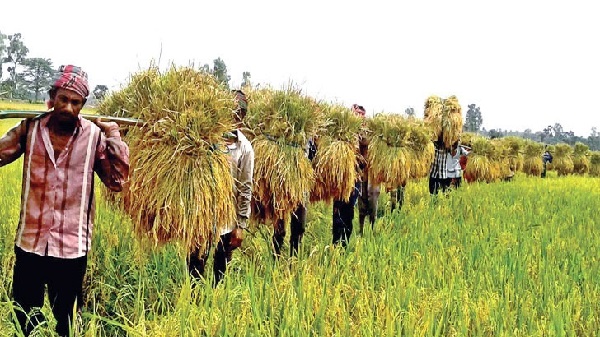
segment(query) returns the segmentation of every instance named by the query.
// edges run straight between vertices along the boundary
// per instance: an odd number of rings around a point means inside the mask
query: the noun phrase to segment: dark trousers
[[[441,189],[442,192],[446,192],[446,191],[449,187],[451,182],[451,178],[436,178],[430,177],[429,180],[429,190],[430,194],[434,195],[438,193]]]
[[[371,224],[372,230],[373,228],[377,217],[378,207],[378,202],[380,191],[380,187],[369,184],[367,180],[360,183],[360,195],[358,199],[359,217],[359,234],[363,236],[364,226],[365,221],[368,217],[368,219]]]
[[[333,222],[332,231],[332,243],[336,245],[341,243],[342,247],[346,247],[348,243],[353,230],[354,208],[360,195],[360,190],[362,185],[361,182],[356,182],[354,189],[349,198],[348,202],[341,200],[335,200],[333,203],[333,213],[332,218]]]
[[[290,225],[291,229],[290,244],[290,256],[298,255],[297,254],[305,229],[306,221],[306,205],[300,205],[291,215]],[[275,257],[281,256],[281,249],[283,245],[286,234],[284,219],[278,219],[274,225],[274,233],[272,239],[274,254]]]
[[[15,255],[16,259],[14,269],[12,294],[16,306],[15,311],[21,329],[27,337],[37,325],[45,321],[45,316],[38,310],[44,305],[45,286],[47,286],[49,299],[53,314],[57,322],[56,331],[60,336],[68,336],[73,320],[74,305],[79,296],[78,306],[81,306],[82,285],[87,265],[87,256],[73,259],[68,259],[45,256],[29,253],[15,246]]]
[[[215,250],[215,254],[213,264],[213,270],[214,276],[213,287],[216,287],[222,280],[226,272],[227,264],[232,260],[232,253],[235,248],[231,246],[230,242],[231,238],[231,233],[228,233],[221,235],[219,241]],[[196,250],[188,256],[188,269],[191,277],[198,279],[204,277],[205,267],[206,261],[208,260],[211,247],[210,243],[204,252]]]
[[[354,206],[354,202],[347,202],[339,200],[333,202],[333,223],[332,230],[333,238],[332,243],[336,245],[341,243],[342,247],[346,247],[348,243],[353,230]]]
[[[405,187],[401,186],[396,189],[392,189],[390,192],[391,210],[392,211],[393,211],[397,208],[399,211],[402,208],[404,199],[404,193]]]

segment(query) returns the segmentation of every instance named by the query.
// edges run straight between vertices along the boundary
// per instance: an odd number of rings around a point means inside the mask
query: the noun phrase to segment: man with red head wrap
[[[71,328],[75,303],[81,301],[82,286],[87,264],[87,255],[91,248],[93,224],[95,211],[94,194],[94,172],[111,191],[120,191],[129,173],[129,148],[121,139],[118,125],[111,122],[103,122],[98,118],[94,123],[84,119],[79,115],[89,94],[87,75],[79,67],[69,65],[60,67],[49,91],[48,112],[34,119],[21,121],[0,139],[0,167],[9,164],[24,154],[22,183],[21,210],[16,237],[12,295],[16,306],[15,311],[21,331],[27,336],[45,319],[39,310],[43,305],[46,285],[52,311],[57,321],[56,330],[60,336],[68,336]]]

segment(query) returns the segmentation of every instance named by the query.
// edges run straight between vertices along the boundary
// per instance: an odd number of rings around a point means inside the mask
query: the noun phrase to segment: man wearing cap
[[[97,119],[94,123],[84,119],[79,114],[89,94],[87,75],[77,66],[61,66],[49,91],[48,112],[34,119],[22,121],[0,138],[0,166],[5,166],[24,154],[22,184],[21,209],[15,244],[15,259],[12,294],[16,305],[15,312],[22,332],[27,337],[44,318],[39,309],[44,305],[44,292],[47,285],[50,304],[57,322],[56,331],[61,336],[67,336],[71,328],[75,301],[81,302],[82,285],[87,265],[87,255],[90,250],[95,210],[94,195],[94,172],[111,191],[120,191],[129,174],[129,147],[121,140],[118,124]]]

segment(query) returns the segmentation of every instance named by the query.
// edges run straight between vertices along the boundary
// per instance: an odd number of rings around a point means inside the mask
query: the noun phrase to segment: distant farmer
[[[378,200],[380,192],[380,186],[370,184],[368,178],[369,172],[369,168],[366,162],[368,155],[368,151],[369,141],[367,137],[361,136],[359,139],[359,153],[365,161],[361,162],[360,166],[361,172],[361,181],[360,196],[358,200],[359,214],[359,231],[360,235],[364,235],[364,224],[367,217],[373,228],[377,216]],[[352,107],[354,112],[363,117],[366,115],[365,107],[355,104]]]
[[[391,206],[390,210],[393,212],[396,208],[400,211],[403,205],[404,199],[404,195],[407,182],[405,181],[404,181],[401,186],[397,187],[398,188],[393,188],[389,191],[390,197]]]
[[[332,243],[335,245],[340,244],[344,247],[346,247],[348,243],[353,230],[353,223],[355,206],[359,198],[362,185],[361,180],[355,182],[355,186],[347,202],[343,200],[334,200],[333,204],[332,227]],[[352,111],[360,117],[364,118],[366,113],[364,107],[354,104],[352,107]],[[361,159],[361,164],[364,168],[364,164]]]
[[[87,74],[77,66],[61,66],[49,91],[48,112],[34,119],[22,121],[0,138],[0,166],[8,165],[24,154],[20,219],[16,235],[12,296],[16,306],[15,311],[20,328],[25,336],[29,336],[36,326],[46,320],[39,310],[44,304],[44,293],[47,285],[50,306],[57,321],[56,332],[61,336],[68,336],[72,326],[75,302],[81,307],[82,284],[86,270],[88,253],[91,247],[95,211],[94,192],[94,171],[111,191],[121,191],[129,173],[129,148],[121,139],[118,125],[112,122],[103,122],[98,119],[93,123],[79,116],[89,94]]]
[[[445,192],[450,185],[451,181],[448,177],[447,162],[447,157],[450,150],[446,148],[440,135],[437,141],[434,141],[434,146],[435,150],[434,155],[434,159],[432,163],[430,168],[429,181],[429,191],[431,195],[436,195],[440,191]]]
[[[462,157],[467,157],[471,152],[469,147],[462,145],[458,141],[453,144],[453,146],[447,154],[447,161],[446,165],[447,173],[447,178],[450,179],[450,185],[455,188],[459,188],[461,184],[462,177],[462,173],[463,169],[460,161]]]
[[[231,173],[234,180],[234,193],[236,202],[237,222],[228,224],[217,224],[217,229],[220,229],[219,238],[215,252],[213,264],[214,281],[213,287],[217,286],[225,275],[227,264],[232,260],[232,251],[241,246],[243,238],[243,231],[247,226],[247,221],[250,216],[251,208],[254,162],[254,151],[250,142],[240,130],[247,112],[247,100],[245,94],[240,90],[233,90],[238,107],[234,112],[234,120],[236,124],[236,129],[232,131],[226,141],[231,168]],[[188,268],[191,276],[196,279],[203,277],[206,263],[208,259],[211,246],[210,243],[208,247],[203,253],[197,250],[191,253],[188,259]]]
[[[303,203],[301,203],[291,215],[290,220],[290,256],[296,256],[305,231],[308,199],[308,194]],[[274,249],[273,253],[275,258],[281,256],[281,246],[282,248],[286,236],[285,223],[285,219],[277,219],[274,224],[274,232],[272,238],[273,249]],[[311,161],[315,158],[317,149],[315,141],[311,138],[304,148],[306,157]]]
[[[547,149],[542,156],[543,164],[543,169],[541,174],[541,178],[546,178],[547,164],[548,163],[552,163],[553,157],[549,151]]]

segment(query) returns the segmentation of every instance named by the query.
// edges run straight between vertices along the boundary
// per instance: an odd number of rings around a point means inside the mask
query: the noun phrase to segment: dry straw
[[[590,151],[588,146],[580,142],[577,142],[574,147],[573,155],[574,173],[582,175],[588,173],[590,169],[590,164],[591,166],[589,155],[590,157]]]
[[[253,145],[255,153],[255,163],[254,174],[255,180],[253,197],[258,210],[254,215],[262,221],[288,219],[292,212],[302,203],[306,203],[313,188],[315,179],[312,166],[307,156],[307,147],[308,141],[315,138],[323,129],[324,117],[318,103],[304,94],[291,83],[285,88],[278,90],[267,88],[248,90],[249,107],[246,123],[253,137]]]
[[[574,164],[572,156],[573,154],[573,148],[568,144],[564,143],[560,143],[555,145],[553,156],[553,161],[552,165],[554,170],[556,170],[559,176],[567,175],[573,173],[574,168]]]
[[[317,144],[318,150],[313,161],[316,181],[311,194],[311,201],[324,201],[341,200],[348,201],[358,177],[358,164],[361,159],[358,150],[358,139],[363,127],[363,119],[355,114],[351,109],[335,104],[328,104],[322,103],[321,108],[325,115],[324,133],[318,137]]]
[[[142,119],[147,122],[145,127],[130,128],[124,137],[130,148],[131,175],[121,203],[125,210],[132,218],[136,232],[143,236],[150,236],[160,243],[178,240],[191,249],[204,247],[209,239],[215,237],[215,230],[234,221],[236,216],[233,194],[233,184],[223,134],[233,129],[232,111],[235,106],[233,97],[227,89],[217,82],[213,76],[189,67],[172,67],[161,73],[155,66],[133,75],[128,86],[112,95],[97,108],[101,114],[130,116]]]

